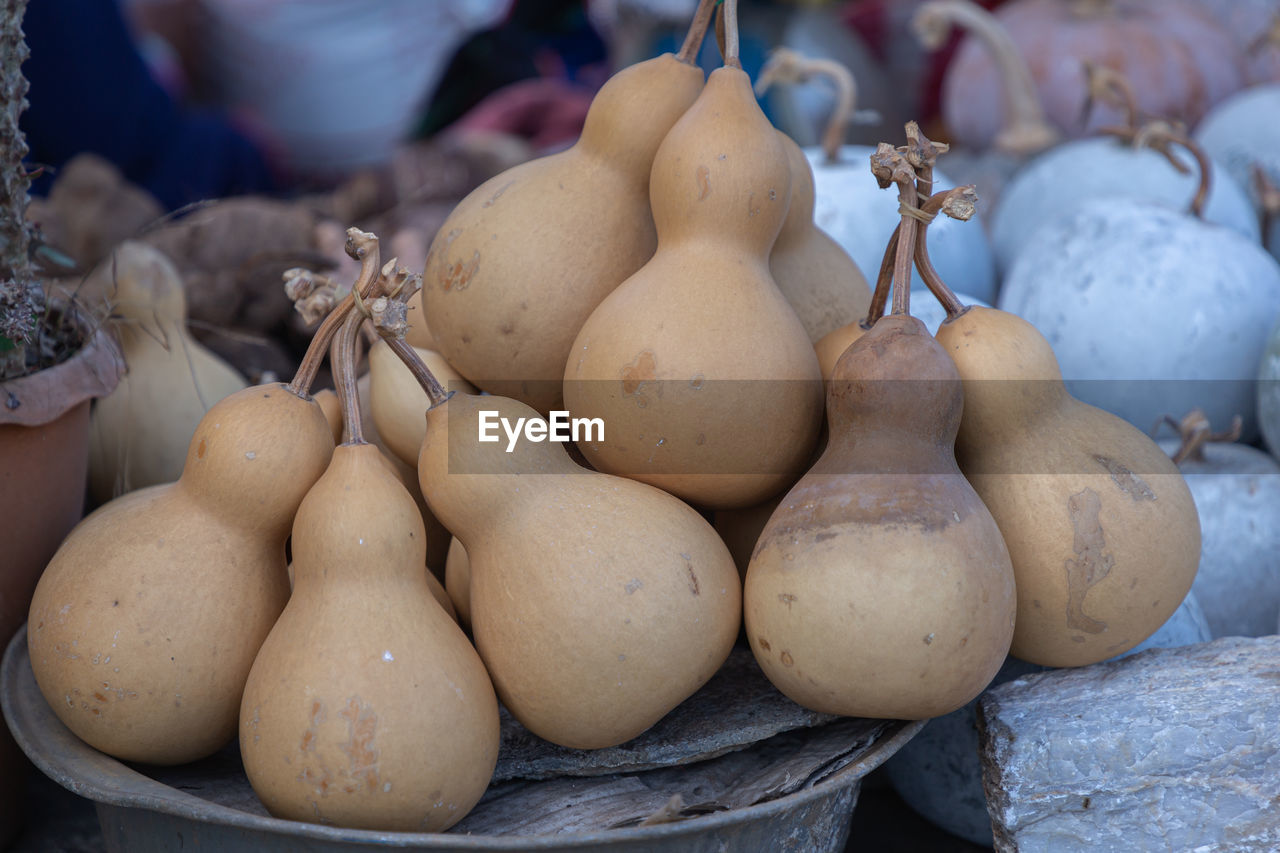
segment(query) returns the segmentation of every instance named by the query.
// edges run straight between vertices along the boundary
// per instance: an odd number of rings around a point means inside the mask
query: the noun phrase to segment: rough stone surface
[[[1273,851],[1280,848],[1280,675],[1280,635],[1257,638],[1228,638],[1181,648],[1151,650],[1120,661],[1023,676],[986,692],[979,702],[979,726],[984,781],[997,851],[1231,851]]]
[[[972,843],[990,846],[993,842],[990,818],[983,786],[976,715],[978,697],[961,709],[933,720],[885,764],[885,772],[893,788],[911,808],[937,826]],[[1208,624],[1193,591],[1159,630],[1141,644],[1115,659],[1131,656],[1150,648],[1169,648],[1211,640]],[[1026,674],[1047,671],[1045,667],[1008,657],[987,690]]]

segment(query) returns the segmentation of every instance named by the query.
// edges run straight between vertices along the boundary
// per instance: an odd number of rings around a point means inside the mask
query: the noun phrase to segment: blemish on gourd
[[[206,454],[207,450],[207,445],[206,440],[202,439],[201,440],[197,448],[197,459],[203,459]]]
[[[789,652],[784,650],[780,652],[780,660],[783,665],[789,667],[794,666],[794,660],[792,656]]]
[[[691,592],[694,596],[698,596],[700,592],[699,582],[693,568],[692,561],[690,555],[686,553],[681,553],[681,557],[684,559],[689,580],[689,587]]]
[[[448,261],[448,254],[452,243],[462,232],[458,229],[453,229],[446,236],[442,249],[442,256],[446,259],[441,267],[438,278],[441,289],[447,292],[451,290],[463,290],[468,286],[478,270],[480,259],[479,250],[474,250],[471,259],[466,261],[460,260]]]
[[[755,205],[754,201],[755,193],[751,191],[748,198],[747,208],[748,218],[753,217],[760,212],[760,207]]]
[[[1116,460],[1100,455],[1093,455],[1094,460],[1106,468],[1112,479],[1120,490],[1131,497],[1136,503],[1144,500],[1155,501],[1156,495],[1146,482],[1138,475]]]
[[[637,405],[643,407],[647,402],[641,392],[645,385],[653,381],[656,376],[656,359],[652,350],[642,350],[632,362],[624,366],[621,371],[622,390],[625,395],[636,397]]]
[[[923,638],[923,643],[926,645],[931,645],[935,637],[935,633],[931,632]]]
[[[492,207],[503,194],[509,188],[516,182],[514,180],[508,182],[495,191],[493,195],[481,204],[482,208],[487,208]]]
[[[757,640],[758,645],[765,651],[771,651],[771,645],[766,638],[762,637],[758,637]]]
[[[623,587],[627,595],[630,595],[643,587],[643,582],[636,578],[633,578]]]
[[[245,458],[251,461],[256,458],[256,452],[250,451],[245,453]]]
[[[377,723],[377,716],[371,708],[361,702],[358,696],[348,697],[346,706],[339,712],[339,716],[347,721],[349,738],[340,748],[347,754],[349,760],[348,775],[357,782],[363,782],[367,790],[374,791],[379,785],[378,770],[377,766],[379,757],[374,745]]]
[[[782,593],[778,595],[778,600],[790,609],[793,602],[797,600],[797,596],[789,593]]]
[[[700,165],[695,172],[695,177],[699,190],[699,194],[697,200],[701,201],[708,197],[711,192],[710,177],[710,171],[708,167],[704,165]]]
[[[1090,589],[1108,575],[1114,564],[1114,556],[1104,552],[1105,544],[1104,534],[1099,518],[1101,503],[1099,495],[1089,487],[1068,498],[1067,511],[1074,531],[1073,550],[1077,558],[1063,561],[1067,576],[1068,596],[1066,615],[1068,627],[1094,634],[1102,633],[1108,625],[1086,615],[1083,610],[1084,599]]]

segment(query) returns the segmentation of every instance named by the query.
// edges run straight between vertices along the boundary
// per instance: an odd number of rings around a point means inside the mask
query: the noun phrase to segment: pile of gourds
[[[237,734],[249,781],[273,815],[352,827],[436,832],[454,824],[481,798],[498,757],[498,700],[533,733],[561,745],[598,749],[640,734],[704,684],[725,660],[741,629],[770,681],[803,706],[842,715],[924,719],[955,711],[983,691],[1009,653],[1038,664],[1072,667],[1107,659],[1142,642],[1177,609],[1194,581],[1202,547],[1196,505],[1177,467],[1140,429],[1067,393],[1051,343],[1029,322],[1003,310],[964,306],[931,265],[926,237],[935,216],[971,217],[973,188],[934,191],[934,162],[945,151],[909,124],[905,147],[883,144],[870,155],[873,177],[898,199],[898,219],[872,293],[847,253],[813,225],[814,172],[804,154],[764,117],[738,60],[735,2],[723,3],[723,65],[704,78],[692,61],[716,3],[703,0],[682,50],[619,71],[597,95],[577,145],[497,175],[463,200],[438,232],[421,277],[382,262],[375,236],[351,230],[348,247],[362,274],[321,325],[294,379],[227,394],[196,423],[178,479],[112,499],[76,527],[45,572],[32,602],[27,640],[38,686],[61,720],[87,743],[124,760],[180,764],[212,753]],[[427,567],[429,537],[440,554],[450,533],[450,601],[472,636],[441,606]],[[910,312],[912,267],[947,312],[936,338]],[[755,509],[739,564],[708,517]],[[579,423],[603,426],[573,447],[548,439],[544,417],[562,409]],[[327,411],[309,392],[327,352],[338,386]],[[364,403],[355,366],[364,323],[375,331]],[[834,355],[823,369],[814,346],[821,338]]]

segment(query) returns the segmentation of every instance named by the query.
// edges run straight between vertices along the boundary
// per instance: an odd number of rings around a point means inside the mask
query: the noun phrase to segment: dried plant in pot
[[[67,301],[46,297],[29,253],[31,243],[25,219],[29,178],[21,161],[27,149],[18,125],[28,85],[19,70],[28,53],[20,26],[26,0],[12,0],[0,8],[0,516],[7,531],[0,556],[0,633],[6,642],[24,620],[36,580],[62,539],[82,515],[87,475],[89,400],[111,392],[125,368],[115,343]],[[20,830],[24,760],[6,732],[0,732],[0,845],[6,846]]]

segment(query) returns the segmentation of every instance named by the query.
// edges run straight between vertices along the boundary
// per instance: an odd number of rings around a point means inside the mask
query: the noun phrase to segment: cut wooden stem
[[[724,66],[741,69],[741,64],[739,56],[739,31],[737,9],[737,0],[724,0],[722,7],[724,18],[725,44],[724,57]]]
[[[928,198],[933,195],[934,171],[938,157],[951,149],[947,143],[934,142],[926,137],[916,121],[911,121],[906,124],[906,134],[908,143],[903,152],[917,175],[916,186],[919,197]]]
[[[930,0],[919,8],[912,20],[912,28],[921,43],[933,51],[942,47],[953,25],[962,28],[986,46],[999,72],[1003,85],[1005,120],[993,143],[995,150],[1023,157],[1044,150],[1058,141],[1060,134],[1048,121],[1040,101],[1035,82],[1026,62],[1008,32],[992,14],[969,0]]]
[[[292,392],[303,397],[307,397],[330,343],[355,304],[356,294],[369,295],[378,282],[380,273],[378,238],[373,234],[350,227],[345,250],[352,258],[361,261],[361,272],[350,294],[326,317],[313,337],[294,377],[287,387]]]
[[[682,46],[676,55],[676,59],[687,64],[695,64],[718,0],[700,0]]]

